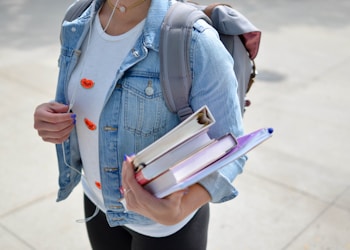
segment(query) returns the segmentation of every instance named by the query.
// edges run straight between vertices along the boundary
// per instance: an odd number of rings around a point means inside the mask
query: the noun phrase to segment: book
[[[136,172],[135,176],[137,180],[141,185],[145,185],[153,179],[158,176],[164,172],[184,159],[188,157],[197,151],[205,147],[209,144],[215,140],[211,139],[207,133],[199,133],[198,135],[194,136],[188,140],[172,149],[155,160],[151,162],[145,167]]]
[[[186,178],[181,181],[174,182],[170,185],[158,186],[160,187],[154,186],[152,188],[147,189],[152,193],[158,198],[162,198],[172,193],[186,188],[198,182],[202,179],[218,170],[223,167],[231,163],[240,157],[246,154],[250,151],[264,142],[268,139],[272,137],[273,132],[273,128],[262,128],[260,129],[245,135],[237,138],[237,145],[230,151],[222,157],[216,161],[201,170],[190,176]],[[145,189],[147,186],[145,184]]]
[[[157,192],[159,190],[163,190],[168,188],[176,184],[190,176],[196,173],[222,157],[232,150],[237,144],[235,137],[231,134],[228,134],[216,140],[214,140],[206,146],[198,150],[182,160],[175,165],[170,168],[165,172],[161,175],[154,179],[144,186],[145,189],[153,193]]]
[[[214,118],[210,112],[207,106],[203,106],[177,126],[160,138],[153,143],[136,154],[133,160],[133,163],[135,167],[135,171],[137,172],[141,170],[151,163],[177,146],[202,133],[206,133],[209,129],[215,122]]]

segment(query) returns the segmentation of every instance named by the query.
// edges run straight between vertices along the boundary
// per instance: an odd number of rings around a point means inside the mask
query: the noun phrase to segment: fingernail
[[[125,162],[128,158],[128,155],[126,153],[124,156],[124,160]]]
[[[76,118],[76,114],[71,114],[71,118],[74,119]]]

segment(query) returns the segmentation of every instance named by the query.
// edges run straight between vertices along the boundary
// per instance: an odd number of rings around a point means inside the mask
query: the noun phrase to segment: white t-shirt
[[[92,27],[91,33],[84,43],[80,60],[70,79],[68,90],[69,100],[73,106],[72,110],[77,115],[76,124],[78,139],[85,177],[82,181],[84,191],[91,201],[93,201],[100,210],[106,212],[101,191],[100,169],[99,164],[98,133],[98,125],[100,116],[108,91],[112,85],[115,78],[115,75],[127,54],[132,48],[143,29],[145,21],[141,22],[131,30],[121,35],[115,36],[108,35],[104,32],[99,19],[99,15],[96,15]],[[193,217],[194,213],[183,221],[173,226],[165,226],[160,224],[156,224],[148,226],[140,225],[125,225],[131,229],[142,234],[154,237],[163,237],[171,234],[177,231],[181,228]],[[84,77],[86,80],[81,82]]]
[[[71,77],[68,88],[70,103],[74,102],[72,110],[77,115],[76,124],[80,149],[86,180],[83,181],[84,190],[87,196],[98,205],[101,210],[105,211],[100,184],[100,180],[98,138],[98,125],[100,116],[108,91],[112,85],[116,73],[124,59],[141,33],[144,25],[144,21],[142,22],[126,33],[118,36],[110,36],[103,31],[98,15],[95,17],[90,36],[83,45],[81,57],[79,62]],[[93,83],[92,87],[80,82],[84,78]]]

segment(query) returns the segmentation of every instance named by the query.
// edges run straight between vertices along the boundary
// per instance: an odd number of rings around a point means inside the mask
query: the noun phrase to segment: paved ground
[[[281,0],[238,0],[233,3],[263,30],[263,38],[257,63],[260,74],[256,84],[250,94],[253,104],[245,116],[246,130],[250,131],[260,127],[271,126],[275,128],[275,136],[267,143],[250,154],[245,173],[237,179],[236,186],[240,191],[240,196],[231,202],[212,206],[211,224],[208,250],[278,250],[321,249],[344,250],[350,249],[350,158],[348,142],[350,138],[349,92],[350,43],[350,2],[346,0],[303,1]],[[56,62],[59,50],[58,43],[59,22],[70,0],[51,1],[43,0],[1,0],[0,5],[0,112],[1,121],[0,140],[1,183],[0,196],[0,249],[90,249],[83,224],[78,224],[74,221],[83,217],[81,189],[76,190],[70,199],[62,203],[56,203],[57,175],[56,162],[53,147],[41,141],[32,127],[32,116],[35,105],[53,98],[57,73]]]

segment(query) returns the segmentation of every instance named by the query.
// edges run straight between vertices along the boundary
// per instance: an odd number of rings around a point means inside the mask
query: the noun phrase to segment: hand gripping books
[[[135,155],[133,162],[135,167],[135,175],[138,182],[157,197],[161,198],[183,188],[185,188],[193,184],[222,167],[232,162],[252,149],[267,139],[272,136],[272,129],[261,129],[237,139],[231,134],[227,134],[219,138],[209,138],[208,131],[215,121],[207,106],[204,106],[189,117],[172,130],[156,141]]]

